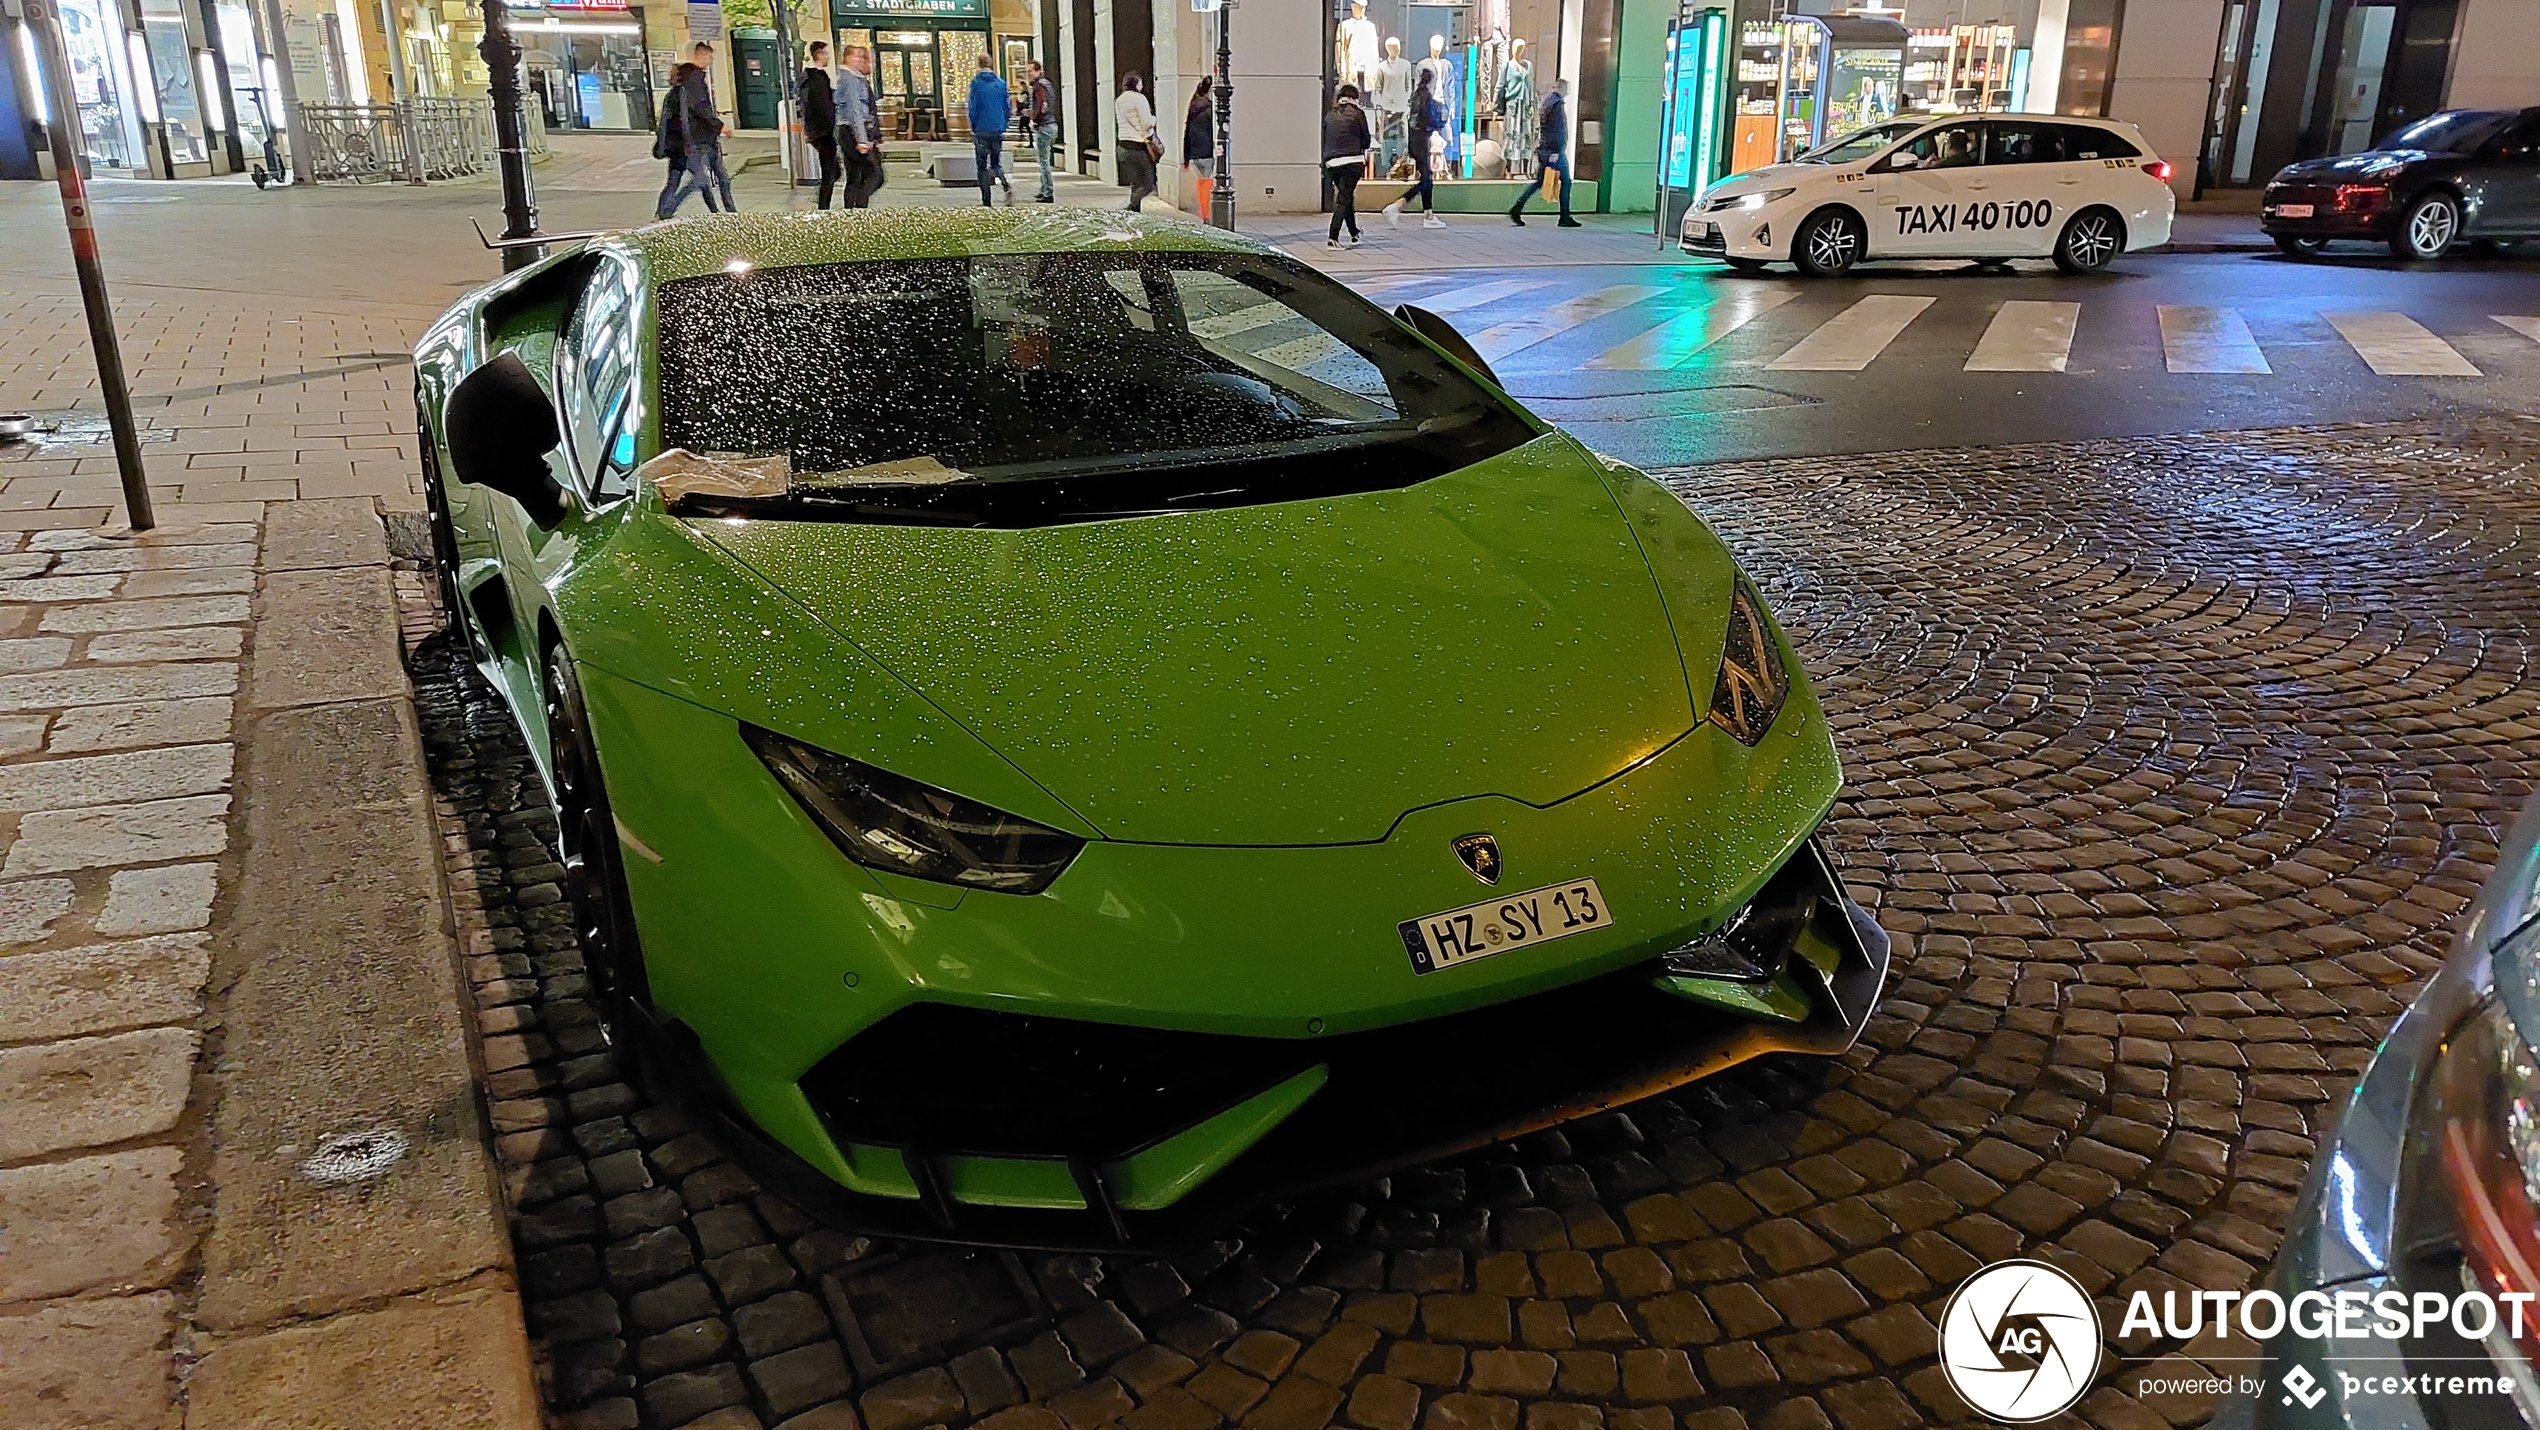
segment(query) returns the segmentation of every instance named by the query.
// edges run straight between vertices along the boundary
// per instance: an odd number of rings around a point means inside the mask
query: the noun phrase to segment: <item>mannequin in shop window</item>
[[[1379,44],[1377,28],[1366,16],[1365,0],[1352,0],[1350,17],[1340,22],[1336,38],[1335,67],[1340,82],[1358,87],[1363,94],[1372,87],[1379,62]]]
[[[1495,25],[1477,48],[1475,84],[1475,122],[1473,127],[1477,137],[1489,136],[1491,121],[1503,113],[1499,101],[1504,70],[1510,54],[1509,40],[1504,29]]]
[[[1368,95],[1378,132],[1378,174],[1390,175],[1406,144],[1406,130],[1412,86],[1413,65],[1402,56],[1402,40],[1397,36],[1384,39],[1385,59],[1378,64],[1374,85]]]
[[[1526,42],[1519,38],[1510,41],[1507,61],[1501,72],[1497,95],[1499,109],[1506,122],[1504,145],[1512,178],[1531,174],[1536,134],[1536,89],[1532,63],[1525,58]]]

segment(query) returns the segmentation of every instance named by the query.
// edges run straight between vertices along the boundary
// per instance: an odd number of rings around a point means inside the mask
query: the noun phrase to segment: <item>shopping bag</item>
[[[1562,175],[1558,169],[1547,166],[1543,172],[1542,195],[1546,204],[1556,205],[1560,202]]]

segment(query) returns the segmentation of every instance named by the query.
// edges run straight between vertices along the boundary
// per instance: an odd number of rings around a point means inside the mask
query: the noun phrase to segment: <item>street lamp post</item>
[[[1230,23],[1236,0],[1220,0],[1217,16],[1218,40],[1214,81],[1212,88],[1216,133],[1214,182],[1208,222],[1213,226],[1230,231],[1235,228],[1235,196],[1230,174],[1231,84]]]
[[[478,50],[489,70],[489,97],[493,107],[505,221],[504,240],[532,239],[538,235],[538,217],[526,143],[526,125],[520,79],[521,48],[513,37],[505,0],[483,0],[484,34]],[[544,250],[533,243],[503,249],[505,271],[513,271],[537,262]]]
[[[32,33],[47,112],[43,115],[62,203],[124,497],[129,526],[136,532],[152,529],[155,521],[105,280],[77,145],[79,112],[60,19],[52,0],[29,0],[23,13]]]

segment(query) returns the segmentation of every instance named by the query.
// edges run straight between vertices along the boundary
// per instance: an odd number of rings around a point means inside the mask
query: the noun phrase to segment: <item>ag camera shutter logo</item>
[[[1961,1285],[1945,1306],[1938,1334],[1939,1360],[1949,1384],[1974,1410],[2000,1423],[2023,1424],[2051,1419],[2073,1406],[2089,1388],[2102,1356],[2101,1326],[2095,1305],[2074,1279],[2053,1265],[2031,1260],[2012,1260],[1985,1266]]]

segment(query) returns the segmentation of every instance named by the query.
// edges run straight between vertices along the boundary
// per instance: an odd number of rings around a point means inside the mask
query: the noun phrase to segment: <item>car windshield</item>
[[[1863,160],[1871,157],[1897,139],[1919,127],[1926,121],[1918,120],[1879,125],[1852,132],[1798,156],[1796,162],[1836,165]]]
[[[2451,111],[2430,116],[2389,135],[2377,148],[2381,150],[2419,150],[2433,152],[2466,152],[2474,150],[2501,131],[2516,116],[2511,112],[2473,111]]]
[[[1072,252],[871,262],[722,273],[664,285],[659,310],[662,444],[698,453],[778,460],[791,480],[786,501],[858,519],[1024,524],[1292,499],[1406,485],[1477,462],[1535,437],[1534,426],[1382,311],[1284,256],[1200,253]]]

